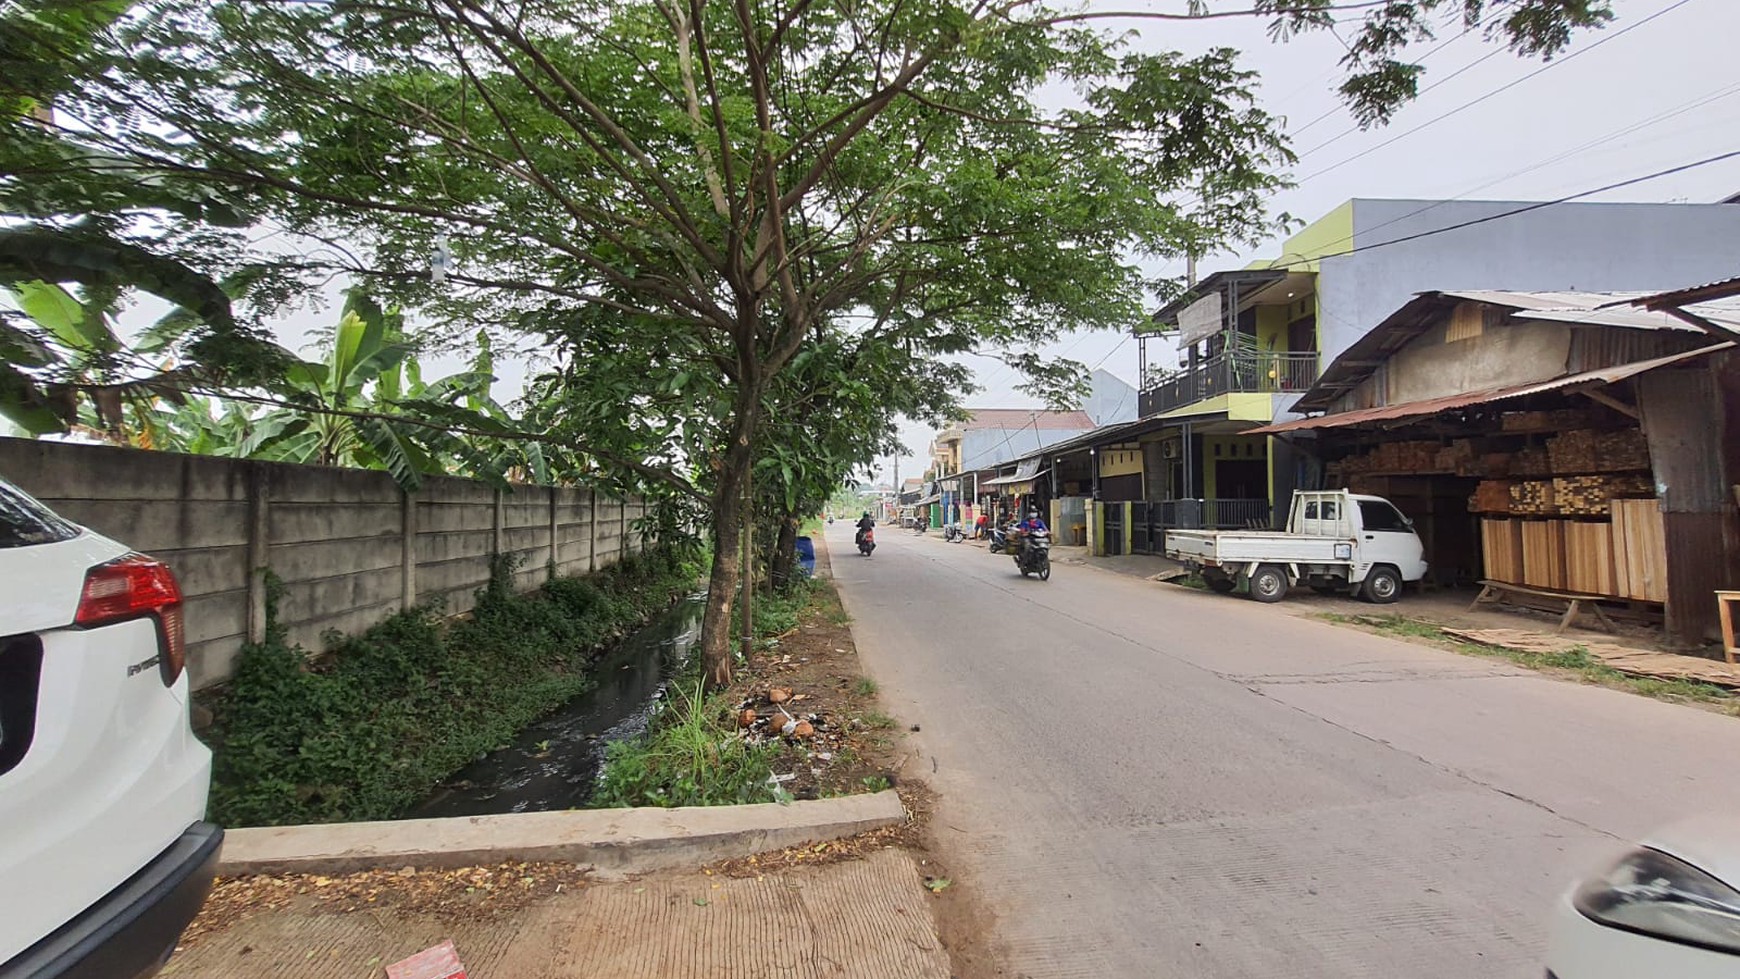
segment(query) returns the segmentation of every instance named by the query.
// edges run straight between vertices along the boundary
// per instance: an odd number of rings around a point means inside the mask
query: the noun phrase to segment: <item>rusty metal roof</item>
[[[1586,383],[1610,384],[1648,371],[1735,347],[1736,343],[1728,342],[1658,358],[1567,375],[1541,382],[1462,393],[1379,407],[1352,410],[1253,429],[1244,434],[1276,434],[1299,430],[1343,427],[1427,415],[1551,391]]]

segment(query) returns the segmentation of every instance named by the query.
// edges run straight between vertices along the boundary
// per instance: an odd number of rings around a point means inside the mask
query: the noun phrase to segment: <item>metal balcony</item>
[[[1217,355],[1191,369],[1152,373],[1144,377],[1139,399],[1139,413],[1141,417],[1165,413],[1228,393],[1302,394],[1314,384],[1319,374],[1319,358],[1316,352],[1236,352]]]

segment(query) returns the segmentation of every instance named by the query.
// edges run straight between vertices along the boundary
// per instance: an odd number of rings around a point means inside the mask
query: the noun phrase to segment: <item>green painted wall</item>
[[[1350,199],[1300,230],[1283,243],[1281,255],[1273,259],[1253,261],[1249,268],[1268,268],[1304,260],[1301,264],[1291,267],[1297,270],[1315,272],[1319,270],[1319,258],[1349,250],[1353,247],[1354,221],[1354,202]]]

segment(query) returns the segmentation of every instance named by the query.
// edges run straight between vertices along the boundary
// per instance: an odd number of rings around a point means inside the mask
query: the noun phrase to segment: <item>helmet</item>
[[[1037,519],[1039,517],[1039,513],[1036,509],[1028,511],[1028,517],[1033,519]]]
[[[869,510],[862,511],[862,517],[869,517],[870,515]]]

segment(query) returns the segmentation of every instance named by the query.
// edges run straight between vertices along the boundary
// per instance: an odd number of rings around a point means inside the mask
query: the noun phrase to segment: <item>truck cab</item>
[[[1414,531],[1412,522],[1384,498],[1334,490],[1296,492],[1286,531],[1169,531],[1166,540],[1167,555],[1199,572],[1212,590],[1229,593],[1243,582],[1254,600],[1278,602],[1292,586],[1303,583],[1324,594],[1352,590],[1373,602],[1386,603],[1397,600],[1404,583],[1420,580],[1427,570],[1422,543]]]

